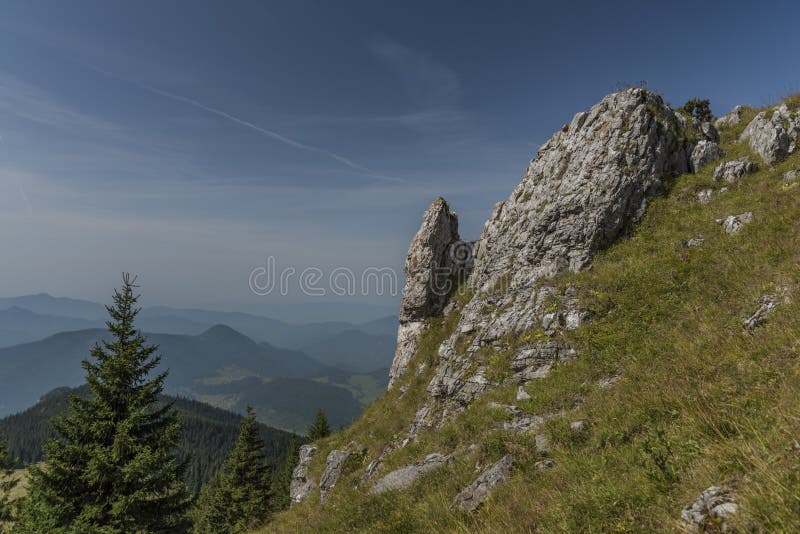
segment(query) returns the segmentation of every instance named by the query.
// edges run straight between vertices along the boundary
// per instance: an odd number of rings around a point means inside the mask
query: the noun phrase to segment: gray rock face
[[[720,118],[716,120],[714,124],[716,128],[722,128],[726,127],[733,126],[741,122],[744,111],[744,106],[737,105],[727,114]]]
[[[371,493],[378,494],[388,491],[408,488],[423,474],[440,467],[444,466],[452,460],[452,456],[439,453],[431,453],[424,460],[400,468],[389,473],[381,479],[377,480],[371,489]]]
[[[463,490],[457,495],[451,508],[467,511],[472,511],[478,508],[481,504],[487,500],[494,489],[506,483],[511,473],[511,469],[514,463],[514,459],[512,455],[507,455],[487,469],[469,486]]]
[[[707,165],[722,158],[725,154],[716,142],[704,139],[699,141],[692,151],[690,158],[690,170],[695,173],[700,171],[702,167]]]
[[[733,234],[739,232],[745,224],[752,222],[753,218],[752,212],[746,212],[741,214],[728,216],[723,219],[717,219],[716,223],[722,225],[727,234]]]
[[[722,163],[715,168],[714,173],[714,179],[717,181],[725,181],[729,183],[733,183],[747,174],[758,171],[758,165],[750,160],[748,157],[742,157],[734,160]]]
[[[751,121],[740,136],[741,141],[748,141],[753,151],[760,155],[767,164],[773,165],[782,161],[795,151],[798,135],[800,131],[800,119],[797,112],[791,111],[783,105],[773,111],[762,111]]]
[[[681,519],[684,527],[691,532],[698,532],[705,531],[707,527],[713,525],[722,532],[728,531],[727,519],[738,512],[738,506],[735,501],[735,496],[732,490],[726,487],[711,486],[700,494],[697,500],[681,512]]]
[[[438,197],[425,212],[421,226],[411,243],[405,264],[406,282],[400,307],[397,351],[390,372],[389,388],[404,373],[410,359],[416,351],[418,339],[425,327],[425,320],[441,313],[453,288],[453,277],[466,272],[471,267],[472,255],[471,244],[459,241],[457,215],[449,210],[448,202]]]
[[[311,444],[306,444],[299,447],[299,462],[293,471],[290,486],[290,494],[291,504],[302,503],[314,488],[314,482],[307,478],[308,465],[318,450],[318,446]]]
[[[500,278],[511,274],[511,287],[526,285],[543,276],[548,276],[567,268],[576,271],[588,265],[596,249],[611,243],[629,224],[641,217],[650,196],[663,191],[663,178],[688,172],[692,143],[682,143],[673,132],[692,126],[681,122],[688,120],[675,113],[656,95],[645,90],[633,88],[607,96],[588,111],[576,114],[570,124],[566,125],[541,147],[536,158],[531,162],[521,183],[507,200],[496,206],[476,246],[474,270],[469,282],[472,287],[487,290]]]

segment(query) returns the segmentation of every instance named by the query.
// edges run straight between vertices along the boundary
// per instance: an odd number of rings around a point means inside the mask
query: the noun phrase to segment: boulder
[[[451,508],[466,511],[473,511],[489,498],[492,491],[496,488],[506,483],[511,473],[511,469],[514,464],[514,457],[510,455],[506,455],[487,469],[471,484],[457,495]]]
[[[742,177],[758,170],[758,165],[750,160],[748,157],[742,157],[734,160],[722,163],[715,168],[713,177],[717,181],[725,181],[729,183],[733,183]]]
[[[722,225],[727,234],[732,234],[736,233],[742,229],[744,225],[749,223],[753,220],[753,216],[752,212],[746,212],[741,214],[728,216],[723,219],[717,219],[715,223]]]
[[[298,465],[293,469],[290,485],[290,494],[291,504],[302,503],[314,488],[314,482],[307,478],[308,467],[312,459],[319,449],[316,445],[310,444],[306,444],[299,447],[299,460]]]
[[[440,467],[444,466],[452,460],[452,456],[439,453],[431,453],[424,460],[403,467],[395,470],[378,480],[376,482],[371,489],[371,493],[378,494],[388,491],[408,488],[423,474]]]
[[[348,461],[356,454],[366,454],[366,449],[354,443],[349,443],[345,450],[334,450],[330,452],[326,460],[326,466],[324,471],[320,480],[320,502],[323,503],[343,474]]]
[[[798,134],[800,130],[800,118],[796,112],[792,112],[784,105],[770,112],[766,111],[760,112],[747,126],[740,137],[740,141],[748,141],[752,150],[758,154],[768,165],[774,165],[784,160],[795,151]]]
[[[705,532],[710,527],[717,531],[724,532],[728,530],[727,520],[738,511],[734,493],[730,487],[712,486],[703,491],[693,503],[682,510],[681,518],[684,528],[690,532]]]
[[[722,158],[725,154],[716,142],[704,139],[699,141],[692,151],[690,158],[690,170],[695,173],[700,171],[701,168],[709,164]]]
[[[531,400],[531,396],[526,392],[523,386],[519,386],[517,392],[516,397],[516,401],[521,402],[519,401],[524,401]]]

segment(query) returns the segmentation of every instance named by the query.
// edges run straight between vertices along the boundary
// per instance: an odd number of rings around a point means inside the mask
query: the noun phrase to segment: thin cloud
[[[415,97],[424,101],[428,104],[438,104],[455,100],[461,93],[461,83],[458,75],[454,70],[427,55],[410,48],[384,36],[379,36],[368,41],[367,47],[372,54],[384,62],[398,74],[405,84],[408,91]]]
[[[163,97],[186,104],[254,131],[277,141],[298,149],[324,155],[344,165],[369,176],[384,181],[398,183],[403,181],[399,179],[380,174],[346,157],[329,150],[299,142],[272,130],[267,129],[219,109],[206,105],[196,100],[155,87],[145,83],[125,78],[105,70],[95,67],[91,67],[95,71],[112,78],[132,84],[144,90]]]

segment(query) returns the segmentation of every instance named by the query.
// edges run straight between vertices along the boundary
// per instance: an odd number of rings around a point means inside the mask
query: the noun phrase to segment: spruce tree
[[[107,323],[110,340],[95,345],[91,350],[91,358],[82,362],[90,392],[88,398],[71,395],[68,413],[52,422],[56,435],[45,447],[45,467],[31,467],[29,494],[22,508],[18,529],[24,532],[186,532],[189,527],[186,511],[190,503],[184,480],[186,464],[177,460],[174,454],[180,438],[180,421],[172,405],[158,402],[168,372],[153,375],[160,361],[156,346],[147,344],[145,337],[133,325],[138,312],[135,279],[125,272],[121,290],[114,290],[113,306],[106,307],[111,319]]]
[[[272,485],[272,498],[271,502],[273,510],[282,510],[287,509],[290,505],[290,487],[293,472],[299,461],[299,448],[296,436],[293,435],[289,444],[286,456],[283,463],[275,474]]]
[[[259,435],[255,415],[252,408],[247,406],[247,415],[242,422],[239,435],[233,449],[219,471],[201,492],[195,511],[195,532],[207,534],[220,534],[246,532],[267,520],[270,512],[271,483],[270,470],[265,451],[265,445]]]
[[[310,441],[315,441],[326,437],[330,435],[330,428],[323,410],[319,409],[313,422],[308,431],[308,437]]]
[[[18,481],[13,477],[14,469],[14,462],[7,447],[6,442],[0,433],[0,532],[3,532],[3,523],[12,520],[13,503],[10,494]]]

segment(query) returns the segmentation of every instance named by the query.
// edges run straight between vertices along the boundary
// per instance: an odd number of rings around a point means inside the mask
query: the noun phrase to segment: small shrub
[[[681,109],[687,114],[702,122],[708,122],[714,119],[710,107],[710,101],[707,99],[689,99]]]

